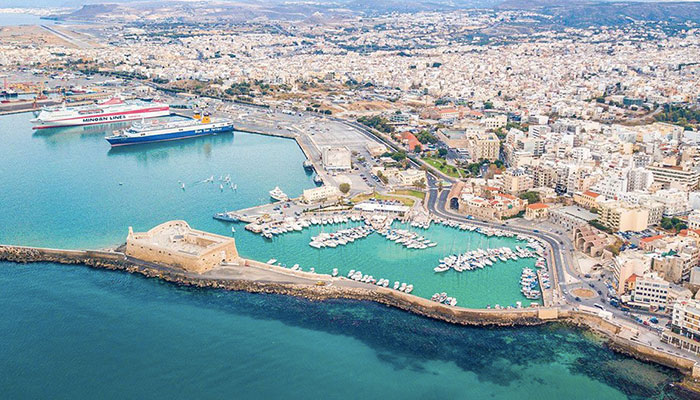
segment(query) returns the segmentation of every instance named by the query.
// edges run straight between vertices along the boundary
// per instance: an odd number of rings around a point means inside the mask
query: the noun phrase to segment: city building
[[[548,213],[550,222],[559,226],[570,232],[575,228],[581,225],[588,225],[589,222],[597,218],[597,215],[579,207],[573,206],[565,206],[549,210]]]
[[[633,206],[622,202],[610,200],[599,203],[599,210],[598,221],[604,226],[614,231],[641,231],[646,229],[648,224],[649,211],[639,206]]]
[[[467,148],[473,161],[478,161],[484,159],[491,161],[496,161],[499,157],[500,142],[497,136],[491,132],[479,132],[475,133],[467,134],[468,136]]]
[[[660,183],[665,188],[669,188],[673,185],[686,190],[694,190],[698,188],[698,184],[700,181],[700,173],[696,170],[687,169],[677,166],[661,166],[649,165],[645,168],[652,172],[654,181]]]
[[[515,195],[528,191],[533,188],[533,180],[531,176],[526,173],[523,169],[508,169],[502,173],[503,191]]]
[[[329,202],[336,201],[341,197],[341,193],[337,187],[332,185],[326,185],[318,187],[303,190],[302,199],[307,203]]]
[[[531,221],[534,220],[544,220],[548,218],[548,211],[550,207],[546,204],[542,203],[533,203],[535,204],[530,204],[526,206],[525,210],[525,214],[524,218]]]
[[[586,192],[575,193],[573,197],[573,201],[577,204],[584,208],[589,210],[598,208],[598,202],[605,200],[600,194],[592,191],[584,191]]]
[[[697,300],[685,299],[681,299],[674,303],[671,316],[671,328],[662,332],[662,341],[680,348],[695,354],[700,354],[700,304]]]

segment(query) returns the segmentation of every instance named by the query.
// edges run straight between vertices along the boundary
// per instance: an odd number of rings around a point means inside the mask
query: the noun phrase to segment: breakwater
[[[553,321],[557,321],[583,327],[606,338],[611,349],[644,361],[656,363],[679,370],[690,378],[697,378],[700,374],[700,368],[693,359],[680,356],[619,336],[620,325],[590,313],[556,308],[534,308],[511,310],[491,310],[450,307],[408,294],[378,287],[352,287],[342,285],[346,278],[332,278],[327,275],[319,275],[308,273],[291,273],[287,270],[277,271],[277,267],[246,259],[240,268],[258,268],[306,279],[306,283],[267,280],[263,281],[228,278],[214,278],[185,272],[176,268],[149,263],[131,258],[118,251],[64,250],[17,246],[0,246],[0,260],[18,263],[47,262],[62,264],[80,264],[95,268],[124,271],[177,284],[206,288],[243,291],[254,293],[272,293],[300,297],[314,301],[333,299],[346,299],[371,301],[414,313],[423,316],[455,324],[479,326],[516,326],[537,325]],[[688,389],[697,390],[692,385]]]
[[[263,269],[277,273],[282,279],[276,280],[257,281],[229,278],[213,278],[188,272],[127,257],[122,252],[66,250],[16,246],[0,246],[0,260],[20,263],[43,262],[50,262],[62,264],[83,264],[90,267],[138,273],[148,277],[152,277],[179,284],[208,288],[245,291],[255,293],[272,293],[302,297],[310,300],[347,299],[371,301],[447,322],[464,325],[512,326],[523,325],[535,325],[559,318],[558,309],[536,308],[503,310],[470,309],[459,307],[451,307],[412,295],[376,286],[357,287],[345,286],[344,282],[353,282],[344,278],[336,278],[332,281],[330,276],[291,271],[251,260],[245,260],[245,268]],[[284,276],[294,276],[306,280],[293,283],[285,282]]]

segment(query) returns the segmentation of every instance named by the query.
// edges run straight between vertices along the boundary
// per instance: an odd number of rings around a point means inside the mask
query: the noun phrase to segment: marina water
[[[4,262],[0,267],[3,345],[6,352],[0,364],[2,384],[10,398],[110,396],[221,397],[234,393],[239,397],[318,397],[332,393],[334,398],[381,397],[432,398],[511,398],[515,395],[536,398],[588,398],[661,397],[673,373],[613,354],[579,332],[560,327],[513,329],[477,329],[452,326],[372,304],[357,302],[309,302],[294,298],[190,289],[120,273],[46,264],[23,266]],[[116,126],[31,131],[29,113],[0,117],[0,243],[69,248],[100,248],[123,243],[128,225],[142,231],[169,219],[183,219],[199,229],[231,235],[231,225],[211,219],[212,214],[269,202],[267,191],[277,185],[294,197],[314,183],[301,166],[304,156],[293,141],[237,132],[193,140],[111,149],[103,137]],[[323,228],[332,231],[341,227],[317,227],[268,241],[237,226],[236,239],[242,255],[264,261],[273,257],[290,266],[294,263],[322,272],[355,270],[416,285],[414,293],[426,297],[441,289],[457,296],[461,305],[480,307],[490,304],[508,305],[520,300],[518,278],[528,259],[498,263],[482,270],[436,275],[432,270],[442,256],[475,248],[515,246],[515,239],[494,238],[444,227],[433,227],[420,233],[440,245],[426,250],[407,250],[374,234],[342,248],[317,250],[308,246],[309,239]],[[229,175],[238,189],[219,186],[218,177]],[[212,176],[217,178],[214,184],[201,182]]]

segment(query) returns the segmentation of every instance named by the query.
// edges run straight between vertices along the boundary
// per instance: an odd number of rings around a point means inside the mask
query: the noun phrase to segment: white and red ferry
[[[105,101],[90,105],[67,107],[65,105],[43,109],[36,118],[30,121],[35,124],[34,129],[39,129],[72,126],[101,124],[166,116],[170,114],[169,104],[155,102],[133,101],[126,101],[115,97]]]

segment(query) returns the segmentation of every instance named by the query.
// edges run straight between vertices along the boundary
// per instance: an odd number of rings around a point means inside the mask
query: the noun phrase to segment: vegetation
[[[681,126],[687,130],[691,130],[698,127],[700,123],[700,110],[679,106],[664,104],[663,107],[663,111],[656,115],[655,118],[658,121],[667,122]]]
[[[438,148],[438,154],[440,158],[445,158],[448,152],[448,150],[444,148],[440,148],[439,150]]]
[[[684,229],[687,229],[687,225],[685,221],[675,217],[669,218],[663,217],[661,223],[661,227],[666,230],[674,230],[678,232]]]
[[[389,124],[388,120],[380,116],[374,116],[370,117],[365,116],[358,118],[358,122],[384,133],[388,133],[389,134],[394,132],[394,127]]]
[[[426,193],[421,191],[415,190],[398,190],[393,193],[397,195],[416,197],[422,200],[426,197]]]
[[[231,87],[225,90],[225,93],[230,96],[249,96],[251,91],[251,85],[247,82],[243,82],[241,83],[235,83],[231,85]]]
[[[507,133],[502,127],[498,127],[500,128],[495,129],[494,132],[499,139],[500,140],[502,141],[505,140]]]
[[[423,144],[433,144],[437,142],[438,138],[427,130],[423,130],[421,131],[415,135],[418,140]]]
[[[377,173],[377,177],[383,182],[381,183],[387,184],[388,182],[388,177],[385,176],[382,172],[383,171],[378,171]]]
[[[391,158],[395,161],[400,162],[406,159],[407,157],[406,151],[400,151],[388,153],[384,153],[383,156],[387,156]]]
[[[507,122],[505,129],[507,131],[513,128],[523,131],[527,131],[528,127],[527,124],[516,122],[510,121],[512,122]]]
[[[479,176],[481,169],[482,163],[478,162],[479,163],[472,163],[468,164],[465,168],[465,171],[469,173],[471,176],[475,177]]]
[[[607,233],[611,234],[612,232],[613,231],[609,228],[605,226],[596,219],[589,221],[589,224],[595,228]]]
[[[361,194],[352,198],[352,202],[356,204],[373,198],[379,200],[385,200],[398,201],[407,206],[412,207],[416,200],[409,198],[401,196],[394,196],[390,194],[380,194],[376,192],[370,194]]]
[[[540,202],[540,197],[539,193],[531,191],[529,191],[519,195],[519,198],[528,201],[528,204],[532,204]]]
[[[525,211],[521,211],[516,214],[511,216],[505,216],[501,217],[502,220],[506,220],[524,217]]]
[[[449,176],[457,178],[461,177],[459,170],[455,167],[447,164],[447,163],[444,159],[427,157],[423,160],[443,173]]]
[[[341,193],[346,194],[350,191],[350,184],[346,183],[342,183],[339,185],[339,189]]]

